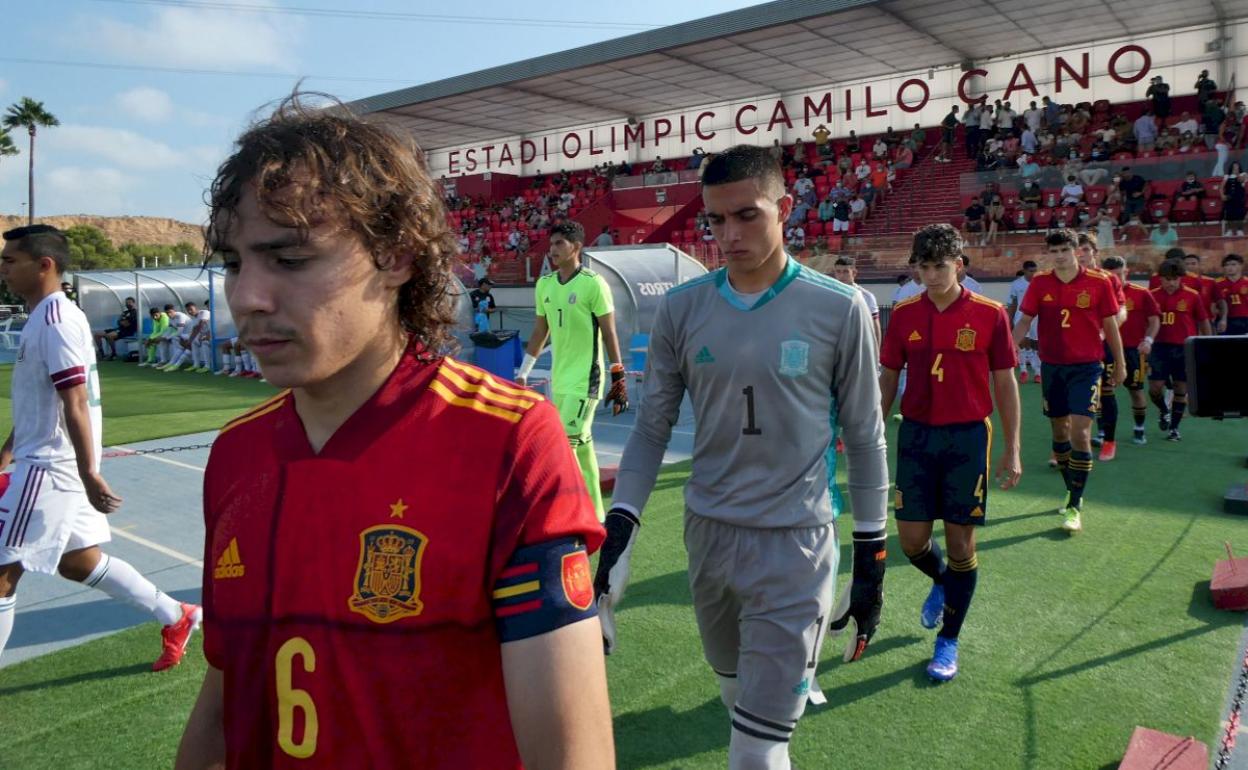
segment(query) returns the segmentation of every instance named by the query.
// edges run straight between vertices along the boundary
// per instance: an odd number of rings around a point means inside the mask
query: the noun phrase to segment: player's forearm
[[[502,664],[511,721],[523,765],[530,770],[608,770],[615,767],[614,746],[604,658],[602,654],[602,632],[598,619],[594,617],[571,624],[542,635],[504,644],[502,648]]]
[[[207,672],[198,697],[190,715],[180,743],[175,761],[174,770],[224,770],[226,757],[223,718],[223,675],[220,670],[210,666]]]
[[[1125,356],[1121,337],[1115,317],[1110,317],[1103,320],[1103,331],[1110,348],[1111,354],[1119,371],[1125,372],[1126,368],[1125,361]]]
[[[1160,326],[1160,320],[1159,316],[1152,316],[1149,318],[1145,336],[1151,341],[1154,339],[1159,332]]]
[[[1209,321],[1205,320],[1200,322],[1198,328],[1200,335],[1205,336],[1209,336],[1213,334],[1212,327]]]
[[[881,395],[881,416],[886,417],[890,414],[894,400],[895,401],[899,383],[900,371],[885,367],[882,368],[879,380]]]
[[[655,402],[660,399],[648,391],[638,410],[637,420],[627,442],[619,464],[612,502],[625,504],[639,514],[643,510],[656,482],[675,422],[680,400],[675,400],[675,410],[669,409],[665,415],[664,404]]]
[[[617,331],[612,318],[611,322],[603,324],[601,328],[605,350],[609,363],[622,363],[621,353]]]
[[[1024,314],[1014,326],[1012,334],[1016,348],[1020,346],[1022,341],[1026,338],[1027,331],[1029,330],[1032,319],[1032,317]]]
[[[96,471],[96,459],[94,455],[92,429],[85,385],[80,385],[59,391],[64,411],[67,431],[75,451],[75,457],[80,478],[84,480]]]

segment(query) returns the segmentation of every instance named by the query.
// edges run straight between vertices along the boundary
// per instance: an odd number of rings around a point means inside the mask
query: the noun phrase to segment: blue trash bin
[[[515,376],[515,368],[521,363],[523,354],[518,330],[497,330],[472,334],[471,338],[475,345],[475,364],[495,375],[511,381]]]

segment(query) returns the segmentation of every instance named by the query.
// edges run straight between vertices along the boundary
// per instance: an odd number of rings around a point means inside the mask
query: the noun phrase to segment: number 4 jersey
[[[68,473],[59,474],[67,485],[80,486],[75,463],[75,451],[69,435],[58,391],[79,385],[87,385],[93,447],[97,467],[101,456],[102,420],[96,359],[90,327],[84,313],[59,291],[46,297],[33,308],[21,333],[11,386],[15,460],[49,467],[69,464]]]
[[[871,319],[865,302],[854,288],[810,270],[791,259],[778,281],[747,308],[729,284],[725,268],[670,289],[658,308],[650,339],[644,398],[619,469],[613,501],[641,510],[649,496],[683,397],[688,391],[696,423],[691,475],[684,489],[688,512],[743,527],[774,528],[819,526],[834,518],[830,490],[835,473],[834,424],[842,429],[852,473],[849,488],[857,530],[870,531],[883,528],[886,518],[887,469]]]
[[[410,349],[383,387],[340,428],[318,454],[311,451],[290,394],[284,393],[228,424],[213,446],[205,481],[204,647],[209,663],[224,672],[224,722],[228,767],[518,769],[520,763],[504,691],[500,643],[552,630],[551,611],[561,607],[567,623],[593,615],[593,590],[587,555],[599,546],[603,535],[555,412],[541,397],[451,359],[423,360]]]

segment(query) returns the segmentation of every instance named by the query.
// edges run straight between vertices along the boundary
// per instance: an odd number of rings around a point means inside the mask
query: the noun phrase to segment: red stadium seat
[[[1173,199],[1183,183],[1183,179],[1169,179],[1165,180],[1155,180],[1150,183],[1151,197],[1156,198],[1163,198],[1169,200]]]
[[[1048,227],[1053,218],[1053,210],[1049,208],[1041,208],[1033,211],[1033,220],[1037,228],[1044,229]]]
[[[1219,177],[1214,177],[1201,180],[1206,192],[1206,198],[1212,197],[1221,198],[1222,192],[1223,178]]]
[[[1060,189],[1051,188],[1047,189],[1042,189],[1042,206],[1051,207],[1055,207],[1059,204],[1061,195]]]
[[[1010,214],[1009,220],[1016,229],[1022,229],[1029,228],[1031,223],[1031,211],[1026,209],[1017,209]]]
[[[1074,206],[1062,206],[1054,209],[1054,216],[1057,220],[1066,222],[1067,227],[1075,222],[1076,210]]]
[[[1149,202],[1147,211],[1148,215],[1153,222],[1157,221],[1161,218],[1169,216],[1172,203],[1166,199],[1157,199]]]
[[[1112,204],[1104,207],[1104,213],[1108,216],[1112,218],[1115,222],[1119,220],[1122,212],[1122,208],[1120,204]]]
[[[1205,197],[1201,203],[1201,210],[1204,215],[1206,221],[1215,221],[1221,219],[1223,207],[1223,202],[1220,198]]]
[[[1169,215],[1172,221],[1179,222],[1192,222],[1199,221],[1201,217],[1200,202],[1198,199],[1187,199],[1177,201],[1172,207]]]
[[[1090,205],[1099,205],[1104,202],[1107,194],[1107,188],[1100,186],[1086,188],[1085,193],[1086,202]]]
[[[1133,159],[1135,157],[1131,152],[1121,151],[1112,155],[1112,159],[1116,161],[1124,161]]]

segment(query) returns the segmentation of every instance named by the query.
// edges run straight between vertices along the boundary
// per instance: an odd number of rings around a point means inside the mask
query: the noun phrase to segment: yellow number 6
[[[318,730],[318,721],[314,702],[306,690],[292,688],[292,670],[295,656],[302,657],[302,670],[307,673],[315,672],[315,652],[307,640],[301,637],[293,637],[284,643],[277,651],[275,660],[278,709],[278,745],[288,755],[301,759],[310,757],[315,753]],[[295,709],[304,711],[304,728],[302,741],[297,742],[293,739]]]

